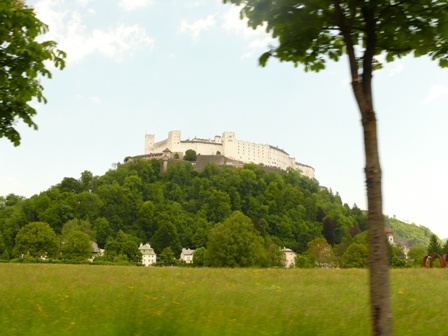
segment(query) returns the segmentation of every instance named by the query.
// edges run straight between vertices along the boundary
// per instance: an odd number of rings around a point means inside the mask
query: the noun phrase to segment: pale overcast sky
[[[143,154],[145,133],[155,134],[156,141],[165,139],[169,130],[181,130],[183,139],[195,137],[211,138],[226,131],[235,131],[237,139],[278,146],[302,163],[314,166],[319,183],[339,193],[345,203],[366,209],[366,201],[363,172],[364,158],[360,117],[351,92],[346,59],[328,65],[322,73],[307,73],[291,64],[270,60],[266,68],[258,67],[258,57],[272,41],[264,32],[249,30],[239,18],[237,8],[210,0],[70,0],[35,0],[26,2],[36,8],[39,17],[51,27],[46,38],[56,40],[68,54],[67,67],[62,71],[54,70],[52,79],[42,81],[49,104],[38,106],[38,132],[21,125],[22,145],[16,149],[7,139],[0,139],[0,149],[3,158],[0,167],[0,196],[12,193],[29,197],[58,183],[65,177],[78,177],[86,169],[99,176],[127,156]],[[404,58],[386,66],[374,76],[375,102],[379,125],[380,151],[383,173],[384,213],[403,220],[428,227],[441,237],[448,237],[448,225],[443,209],[448,206],[448,70],[438,68],[437,64],[427,59]]]

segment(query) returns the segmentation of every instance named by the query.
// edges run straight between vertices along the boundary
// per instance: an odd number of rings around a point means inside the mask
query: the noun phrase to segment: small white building
[[[105,251],[104,249],[99,248],[97,243],[92,241],[90,242],[92,249],[92,254],[91,258],[87,259],[91,262],[93,262],[96,257],[99,257],[103,255]]]
[[[183,248],[180,257],[180,259],[186,262],[187,263],[193,263],[193,257],[195,250],[187,249]]]
[[[145,266],[149,266],[152,264],[156,263],[156,254],[149,244],[140,244],[139,249],[142,254],[142,264]]]
[[[294,267],[295,263],[296,253],[292,250],[289,248],[284,247],[282,250],[284,252],[285,256],[285,267],[287,268]]]

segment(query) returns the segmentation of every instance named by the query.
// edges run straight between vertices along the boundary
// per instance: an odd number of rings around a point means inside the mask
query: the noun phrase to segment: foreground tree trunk
[[[365,157],[366,164],[365,168],[368,208],[367,222],[368,230],[369,272],[372,334],[376,336],[387,336],[392,335],[392,322],[390,304],[389,271],[389,262],[387,245],[387,241],[385,237],[385,222],[382,209],[382,176],[378,148],[377,125],[375,113],[373,107],[371,83],[371,73],[368,67],[364,71],[361,81],[359,77],[354,77],[352,84],[353,91],[360,111],[363,130]]]
[[[368,208],[367,222],[368,228],[369,270],[371,317],[372,334],[376,336],[387,336],[392,335],[392,321],[390,305],[389,272],[389,262],[387,244],[385,237],[385,223],[382,208],[382,178],[379,158],[376,115],[373,106],[372,85],[373,59],[375,54],[376,36],[375,7],[366,7],[362,12],[365,23],[365,48],[362,57],[362,64],[360,64],[355,52],[352,31],[345,21],[340,0],[334,0],[336,18],[343,36],[346,48],[352,80],[352,88],[361,116],[362,123],[366,164],[365,168]]]
[[[369,272],[370,288],[372,331],[373,335],[390,335],[392,334],[389,286],[389,261],[386,241],[384,231],[384,218],[382,210],[382,189],[381,180],[382,180],[378,149],[376,120],[374,110],[364,111],[362,120],[366,158],[365,174],[366,180],[368,207],[368,235],[369,257]]]

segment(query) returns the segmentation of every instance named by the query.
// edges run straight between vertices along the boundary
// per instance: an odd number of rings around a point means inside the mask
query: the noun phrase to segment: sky
[[[26,3],[35,8],[39,18],[49,26],[49,32],[41,39],[58,41],[58,47],[68,53],[66,68],[62,71],[52,68],[52,79],[42,79],[47,105],[33,103],[39,113],[34,119],[40,130],[35,131],[20,122],[17,126],[22,137],[22,144],[16,148],[5,138],[0,138],[0,196],[12,193],[28,197],[46,190],[66,177],[78,178],[85,169],[100,176],[128,156],[143,154],[145,134],[155,134],[156,141],[164,140],[170,130],[181,130],[182,138],[212,138],[226,131],[236,132],[236,139],[280,147],[301,163],[314,167],[319,184],[339,193],[344,203],[367,209],[364,177],[364,154],[360,116],[351,91],[347,59],[342,57],[338,63],[328,62],[325,70],[318,73],[307,73],[301,68],[271,59],[265,68],[258,66],[258,57],[276,42],[263,29],[251,30],[239,17],[239,8],[215,0],[31,0]],[[448,224],[444,211],[448,205],[448,70],[439,68],[437,63],[427,58],[406,57],[388,64],[374,74],[374,99],[378,122],[380,156],[383,174],[384,213],[404,221],[428,227],[441,238],[448,238]]]

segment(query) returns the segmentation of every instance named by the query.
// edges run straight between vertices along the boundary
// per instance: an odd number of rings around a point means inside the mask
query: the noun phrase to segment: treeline
[[[355,206],[351,207],[343,203],[339,195],[319,186],[317,181],[301,176],[299,172],[291,169],[279,172],[269,172],[259,166],[250,164],[239,169],[209,164],[201,172],[195,171],[191,163],[183,161],[171,161],[166,173],[161,170],[160,162],[156,160],[137,160],[118,165],[101,176],[96,176],[85,170],[78,179],[67,177],[58,184],[39,194],[27,199],[13,194],[0,198],[0,254],[2,259],[22,257],[27,254],[26,248],[18,248],[18,243],[22,244],[23,236],[30,238],[28,234],[23,234],[25,227],[31,223],[47,226],[59,237],[60,245],[59,252],[53,256],[63,256],[69,241],[67,237],[80,239],[80,232],[93,241],[106,251],[103,260],[137,262],[139,258],[138,244],[149,242],[157,254],[171,254],[178,256],[183,247],[208,251],[208,247],[220,245],[216,238],[236,221],[249,223],[259,242],[257,249],[263,248],[265,256],[257,261],[246,263],[236,261],[226,266],[274,266],[278,264],[277,257],[269,259],[280,248],[287,247],[304,256],[309,255],[310,243],[316,239],[323,239],[334,250],[337,257],[341,257],[359,233],[366,231],[366,213]],[[64,257],[77,253],[69,250]],[[206,254],[210,260],[216,260]]]

